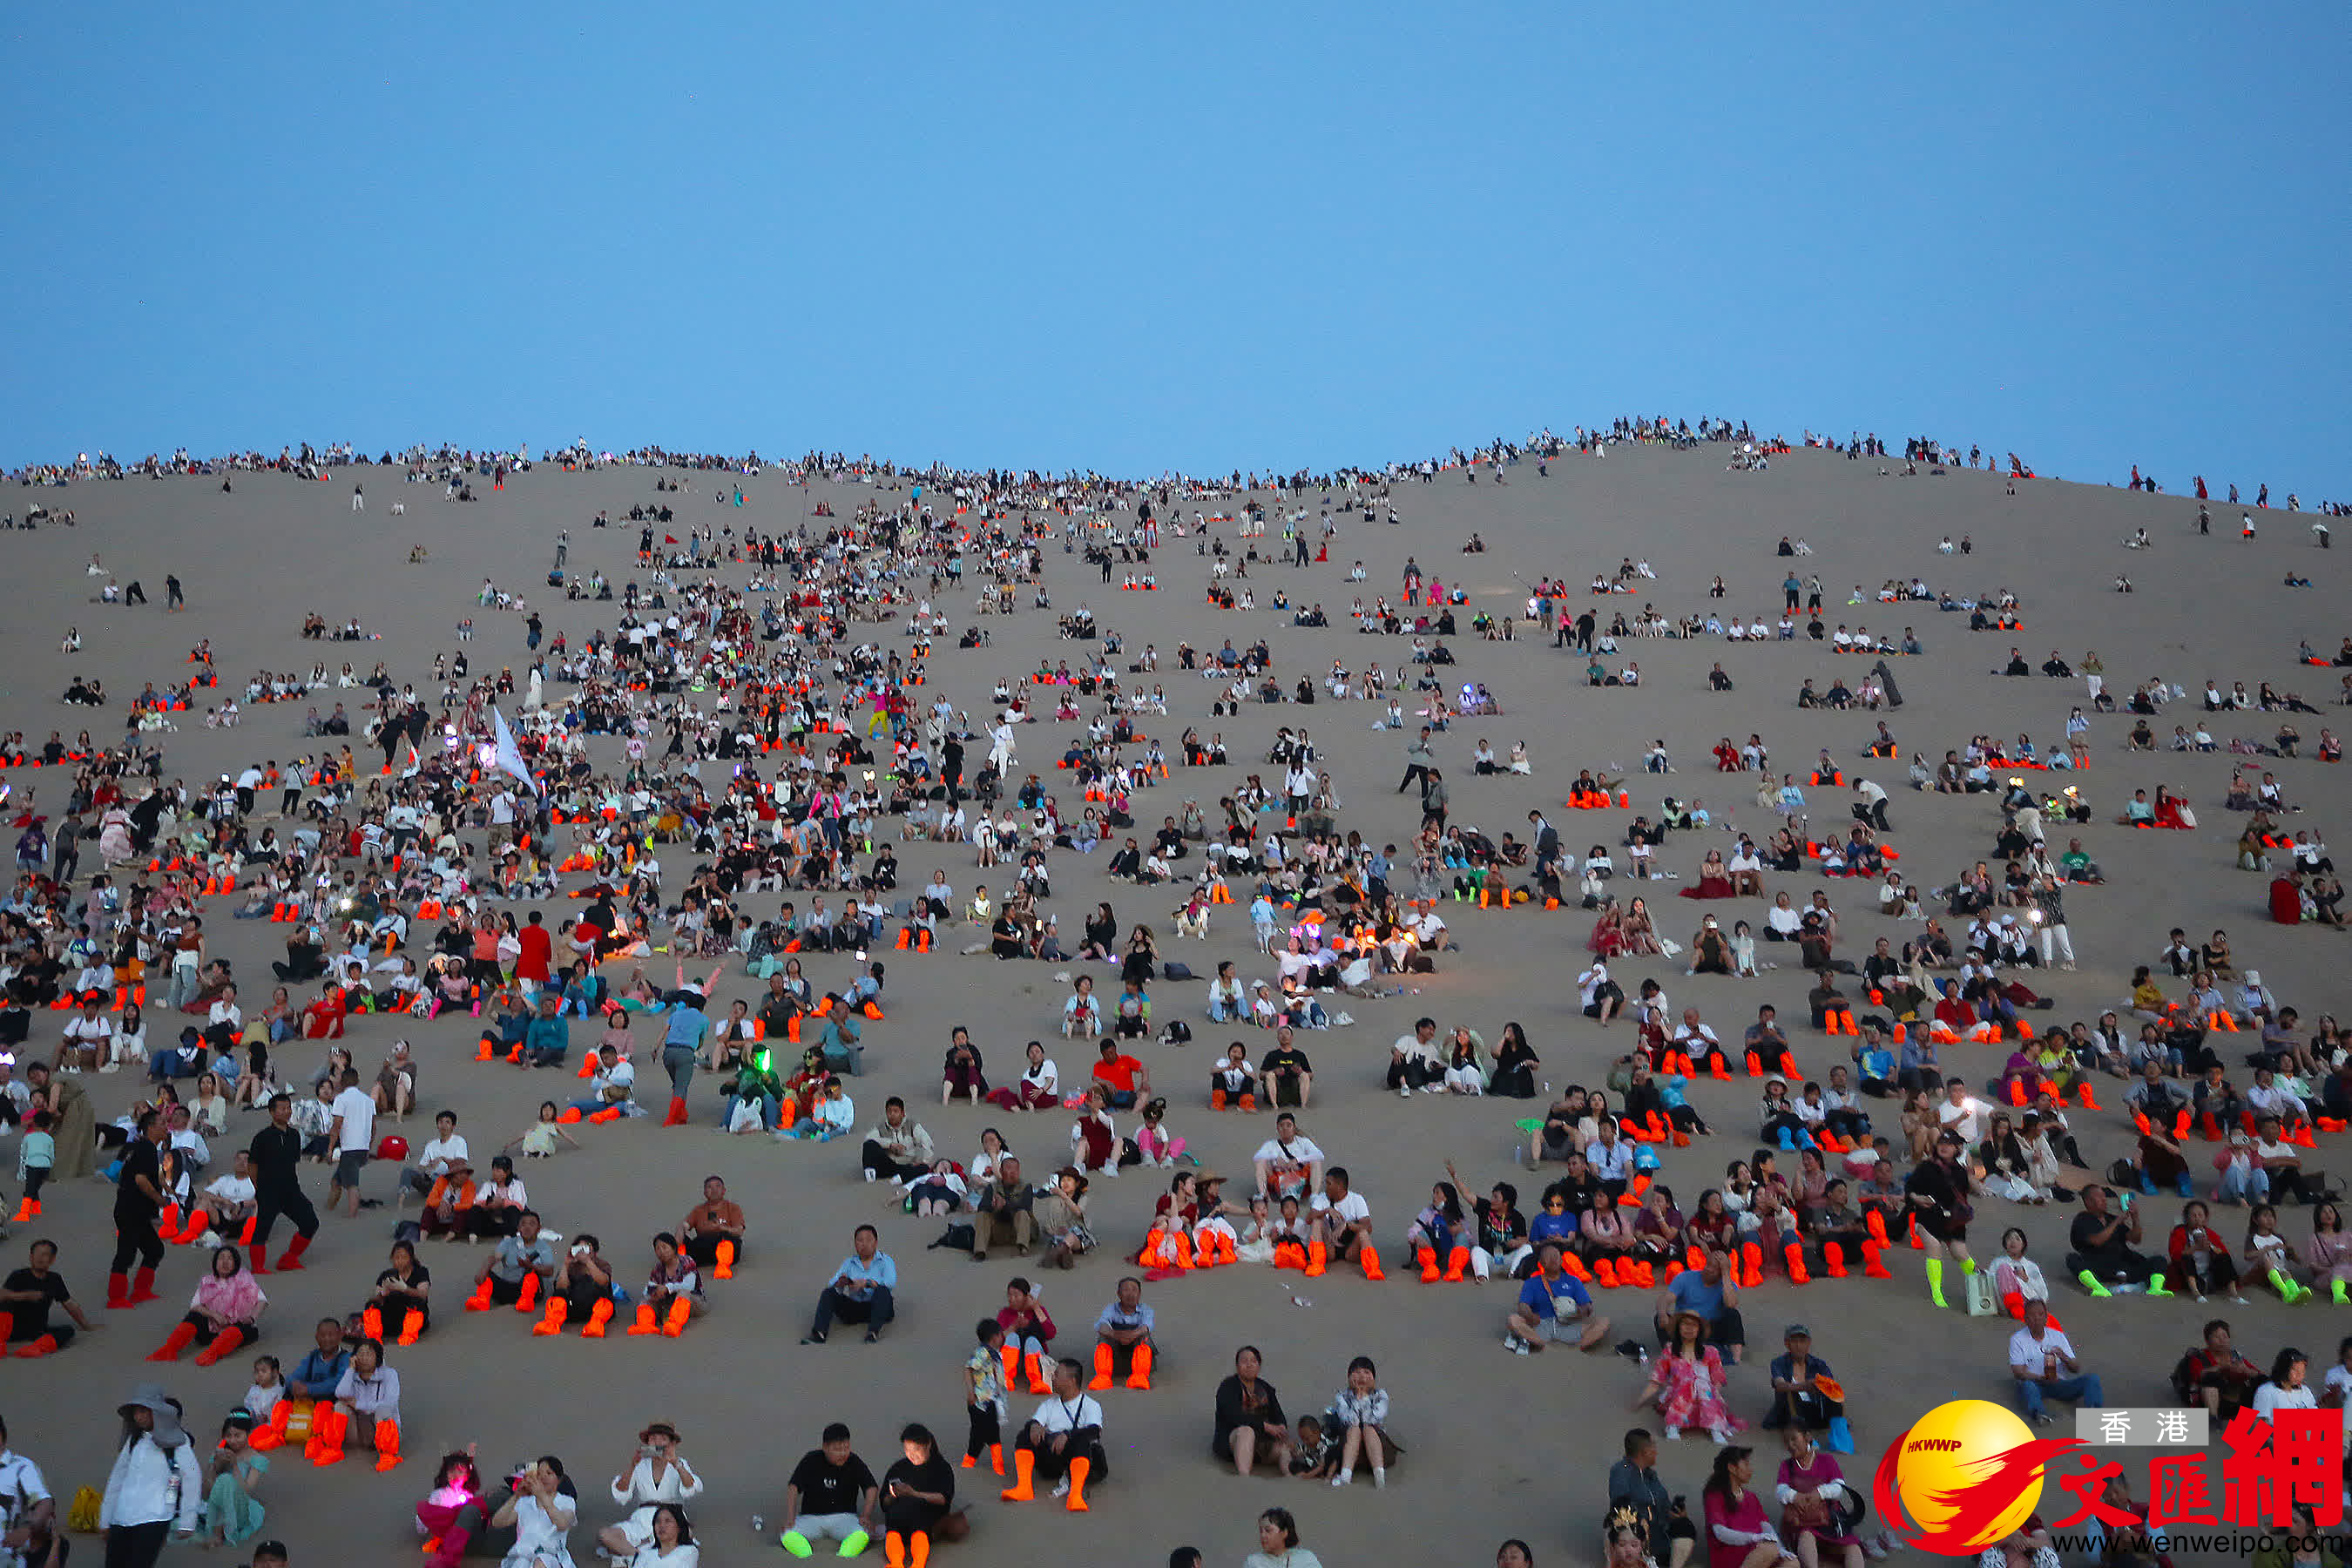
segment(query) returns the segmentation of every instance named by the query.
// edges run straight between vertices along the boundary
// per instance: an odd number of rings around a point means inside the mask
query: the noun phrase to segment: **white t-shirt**
[[[1056,1397],[1048,1397],[1036,1407],[1033,1419],[1048,1434],[1068,1432],[1087,1426],[1102,1428],[1104,1422],[1102,1410],[1098,1403],[1082,1393],[1078,1397],[1066,1403]]]
[[[2299,1409],[2316,1408],[2316,1394],[2308,1384],[2292,1390],[2281,1388],[2274,1383],[2266,1381],[2257,1388],[2252,1402],[2253,1412],[2258,1418],[2267,1421],[2273,1419],[2273,1412],[2280,1408]]]
[[[233,1173],[222,1176],[208,1184],[204,1190],[209,1195],[215,1196],[232,1204],[243,1204],[253,1200],[256,1189],[252,1180],[236,1176]]]
[[[9,1449],[0,1448],[0,1534],[16,1526],[26,1512],[52,1495],[37,1463]]]
[[[2045,1354],[2054,1352],[2069,1361],[2074,1357],[2074,1348],[2064,1332],[2053,1327],[2046,1327],[2038,1342],[2028,1330],[2021,1328],[2014,1332],[2010,1340],[2009,1361],[2011,1368],[2021,1368],[2039,1373],[2045,1370]]]
[[[375,1113],[374,1100],[366,1089],[354,1085],[340,1092],[331,1103],[331,1111],[341,1122],[338,1152],[369,1151],[373,1146],[373,1123]]]
[[[1351,1224],[1370,1219],[1369,1206],[1362,1195],[1351,1190],[1335,1205],[1326,1194],[1317,1194],[1311,1206],[1313,1212],[1336,1214],[1341,1220]]]
[[[1323,1161],[1324,1152],[1309,1140],[1302,1135],[1292,1140],[1286,1147],[1277,1139],[1269,1139],[1263,1143],[1253,1157],[1255,1161],[1264,1161],[1277,1166],[1286,1164],[1300,1167]]]
[[[93,1016],[78,1014],[67,1022],[63,1033],[68,1042],[102,1049],[114,1034],[114,1026],[110,1017],[103,1014]]]
[[[425,1145],[418,1162],[421,1170],[433,1174],[446,1174],[452,1164],[469,1160],[469,1150],[466,1140],[462,1135],[453,1134],[446,1139],[436,1138]]]

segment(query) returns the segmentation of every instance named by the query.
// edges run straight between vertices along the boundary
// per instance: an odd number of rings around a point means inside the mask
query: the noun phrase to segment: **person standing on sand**
[[[182,585],[176,575],[167,574],[166,580],[167,600],[167,614],[186,607]],[[140,603],[145,602],[142,593]]]
[[[363,489],[361,485],[355,484],[353,489],[350,510],[358,514],[365,510]]]

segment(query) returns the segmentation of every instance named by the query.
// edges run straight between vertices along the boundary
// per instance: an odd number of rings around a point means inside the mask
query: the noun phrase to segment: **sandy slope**
[[[650,1232],[677,1223],[707,1171],[723,1172],[751,1212],[757,1252],[685,1341],[534,1342],[520,1320],[456,1312],[476,1250],[432,1248],[440,1326],[400,1356],[415,1460],[385,1478],[355,1462],[326,1475],[281,1456],[268,1500],[298,1563],[404,1561],[431,1452],[473,1439],[494,1464],[552,1449],[589,1485],[578,1554],[613,1511],[599,1494],[646,1417],[677,1421],[711,1490],[694,1511],[712,1563],[768,1560],[745,1521],[782,1515],[783,1476],[825,1419],[848,1418],[878,1470],[899,1423],[922,1419],[961,1451],[959,1372],[972,1319],[997,1307],[1012,1268],[924,1250],[937,1226],[886,1216],[846,1151],[720,1138],[708,1098],[687,1131],[627,1122],[526,1175],[552,1226],[596,1232],[633,1278]],[[1253,1549],[1255,1510],[1282,1502],[1328,1563],[1376,1563],[1409,1541],[1419,1561],[1484,1562],[1503,1536],[1527,1536],[1549,1560],[1591,1561],[1601,1481],[1641,1377],[1622,1360],[1512,1359],[1497,1344],[1507,1291],[1235,1269],[1155,1287],[1166,1368],[1155,1393],[1107,1394],[1114,1474],[1091,1518],[980,1500],[975,1537],[950,1558],[995,1565],[1066,1553],[1140,1564],[1189,1540],[1225,1564]],[[1519,577],[1556,572],[1579,584],[1630,553],[1656,566],[1648,595],[1671,616],[1698,606],[1718,571],[1743,613],[1778,614],[1781,533],[1808,538],[1838,615],[1847,585],[1919,573],[1939,586],[2022,595],[2029,658],[2098,649],[2114,681],[2270,679],[2326,705],[2334,679],[2293,666],[2297,636],[2334,647],[2332,560],[2276,512],[2258,542],[2193,536],[2194,502],[2040,484],[2011,499],[1987,475],[1881,479],[1874,465],[1799,452],[1762,474],[1727,474],[1718,453],[1623,449],[1491,483],[1403,488],[1402,528],[1349,527],[1325,567],[1254,572],[1262,605],[1277,584],[1341,612],[1349,558],[1391,594],[1408,552],[1498,614],[1521,603]],[[467,508],[370,470],[365,517],[347,512],[351,479],[140,481],[73,489],[81,527],[8,534],[6,722],[35,739],[86,721],[56,700],[74,670],[100,675],[118,694],[177,678],[187,647],[210,636],[225,679],[359,651],[419,680],[461,616],[477,616],[476,668],[525,660],[520,621],[471,608],[480,580],[537,587],[558,527],[572,529],[574,569],[629,570],[634,531],[589,531],[593,513],[653,499],[647,472],[532,473]],[[1441,737],[1458,821],[1523,830],[1529,805],[1555,808],[1575,767],[1633,762],[1662,735],[1685,768],[1671,786],[1747,822],[1751,785],[1700,771],[1717,736],[1759,731],[1790,769],[1822,747],[1851,759],[1873,730],[1869,716],[1796,710],[1796,685],[1836,665],[1811,647],[1637,643],[1641,691],[1588,691],[1569,655],[1461,639],[1456,678],[1487,681],[1508,711]],[[1391,1247],[1450,1155],[1475,1184],[1501,1176],[1517,1104],[1381,1094],[1382,1047],[1421,1011],[1486,1030],[1520,1019],[1555,1083],[1598,1081],[1627,1037],[1577,1017],[1570,988],[1588,920],[1447,908],[1469,950],[1410,997],[1355,1007],[1357,1026],[1307,1041],[1320,1080],[1307,1131],[1358,1175]],[[2218,925],[2307,1018],[2334,1005],[2344,954],[2332,932],[2262,926],[2262,882],[2231,870],[2222,757],[2126,757],[2120,719],[2100,719],[2089,788],[2105,821],[2135,785],[2186,788],[2209,824],[2197,835],[2084,833],[2113,881],[2068,897],[2082,971],[2051,978],[2060,1022],[2095,1016],[2176,922],[2199,936]],[[1855,1396],[1863,1471],[1898,1426],[1952,1393],[2002,1397],[2002,1326],[1931,1313],[1911,1254],[1892,1283],[1770,1284],[1746,1303],[1759,1348],[1801,1317]],[[871,1029],[860,1121],[904,1091],[945,1150],[964,1155],[992,1122],[1037,1166],[1059,1163],[1066,1121],[939,1109],[936,1062],[950,1025],[970,1022],[1000,1075],[1057,1011],[1061,992],[1043,968],[909,954],[892,963],[889,1022]],[[1377,1357],[1412,1454],[1386,1495],[1231,1479],[1206,1458],[1211,1392],[1240,1342],[1256,1342],[1294,1413],[1327,1403],[1352,1353]],[[63,1488],[103,1479],[117,1401],[194,1285],[197,1258],[176,1253],[163,1275],[167,1304],[110,1315],[97,1340],[42,1363],[10,1363],[12,1438]],[[1961,616],[1868,607],[1844,618],[1918,627],[1928,655],[1897,665],[1907,706],[1888,718],[1906,748],[1953,746],[1979,730],[2055,743],[2081,683],[1989,679],[2011,638],[1968,635]],[[1144,820],[1240,781],[1279,723],[1307,720],[1349,803],[1343,825],[1401,843],[1416,818],[1394,789],[1401,745],[1362,704],[1260,710],[1212,725],[1205,685],[1170,674],[1169,743],[1188,721],[1224,730],[1236,767],[1161,788]],[[1056,605],[1087,598],[1134,647],[1268,638],[1286,675],[1405,655],[1405,644],[1204,611],[1190,541],[1162,552],[1160,594],[1120,594],[1055,557]],[[424,1104],[456,1108],[479,1154],[567,1082],[474,1065],[463,1018],[408,1027],[427,1065]],[[902,1266],[902,1320],[886,1344],[796,1348],[817,1283],[869,1217]],[[2062,1310],[2116,1403],[2154,1403],[2199,1310],[2134,1300]],[[330,1223],[308,1273],[273,1279],[268,1350],[299,1354],[316,1314],[354,1307],[383,1257],[389,1215]],[[1265,1122],[1207,1113],[1194,1089],[1223,1034],[1200,1019],[1200,989],[1163,988],[1160,1006],[1194,1017],[1195,1045],[1143,1051],[1180,1107],[1171,1121],[1212,1167],[1243,1173]],[[1896,790],[1896,842],[1923,886],[1990,852],[1991,804]],[[169,771],[191,780],[302,750],[299,709],[257,707],[240,731],[172,736]],[[984,656],[940,658],[939,689],[976,712],[992,679],[1061,655],[1048,615],[1024,611]],[[1721,1131],[1671,1159],[1667,1177],[1685,1204],[1752,1145],[1746,1084],[1703,1086],[1696,1098]],[[107,1191],[58,1190],[42,1224],[87,1304],[102,1297]],[[1796,1011],[1801,981],[1685,980],[1664,964],[1640,965],[1728,1030],[1767,999]],[[1168,897],[1103,883],[1100,859],[1055,868],[1066,931],[1098,898],[1165,930]],[[1045,1287],[1075,1354],[1121,1268],[1108,1251]],[[91,551],[161,600],[166,571],[188,585],[185,615],[83,604]],[[204,1434],[246,1386],[244,1357],[166,1377]],[[1129,1248],[1159,1184],[1138,1172],[1097,1185],[1097,1228]],[[2248,1311],[2240,1342],[2261,1360],[2285,1337],[2326,1354],[2333,1329],[2273,1304]],[[1473,780],[1466,757],[1476,736],[1529,744],[1535,780]],[[2338,775],[2305,761],[2280,770],[2315,826],[2336,826]],[[730,523],[793,527],[810,496],[767,476]],[[275,952],[273,928],[215,921],[212,940],[252,976]],[[298,640],[310,609],[384,633],[363,650]],[[1229,910],[1190,963],[1248,955],[1247,924]],[[968,852],[905,851],[909,879],[941,864],[961,889],[975,880]],[[2084,1149],[2103,1163],[2124,1147],[2122,1119],[2078,1117]],[[1685,1443],[1664,1461],[1671,1482],[1696,1496],[1710,1452]],[[2053,1275],[2068,1208],[2023,1218]],[[616,607],[553,604],[549,625],[581,638]],[[1062,728],[1045,723],[1022,736],[1022,762],[1047,769]],[[1739,1412],[1764,1413],[1760,1364],[1736,1379]],[[1570,844],[1622,828],[1552,810]],[[1662,924],[1684,937],[1696,914],[1659,886]],[[1621,1292],[1604,1303],[1622,1324],[1646,1320],[1647,1302]],[[1740,689],[1710,694],[1703,672],[1720,657]],[[398,1029],[372,1020],[359,1030],[363,1060]],[[1679,837],[1662,862],[1688,874],[1701,848]],[[1939,557],[1935,541],[1967,531],[1974,556]],[[2127,555],[2116,542],[2145,522],[2157,548]],[[1879,922],[1848,907],[1857,957]],[[1986,1242],[2014,1215],[1994,1203],[1980,1215]],[[106,1114],[131,1086],[91,1079]],[[79,658],[56,651],[68,622],[88,638]],[[1828,1043],[1804,1037],[1802,1064],[1826,1068]],[[2317,577],[2311,593],[2277,585],[2290,565]],[[809,966],[821,981],[846,978],[840,958]],[[710,512],[704,478],[681,521]],[[1475,527],[1491,552],[1454,552]]]

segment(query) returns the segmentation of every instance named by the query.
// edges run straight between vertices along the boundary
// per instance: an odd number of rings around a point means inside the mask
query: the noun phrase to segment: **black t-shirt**
[[[945,1500],[945,1506],[932,1510],[941,1515],[952,1508],[955,1484],[955,1470],[934,1447],[930,1459],[919,1465],[902,1458],[887,1469],[884,1477],[885,1504],[888,1506],[887,1487],[890,1482],[901,1482],[913,1491],[938,1494]],[[916,1504],[911,1506],[929,1509],[930,1505]]]
[[[1260,1064],[1260,1073],[1270,1076],[1311,1072],[1311,1064],[1304,1052],[1294,1047],[1278,1047],[1268,1052]]]
[[[45,1299],[37,1306],[20,1301],[7,1302],[7,1310],[14,1313],[14,1321],[8,1337],[13,1341],[29,1341],[46,1332],[50,1309],[69,1300],[71,1294],[61,1276],[53,1271],[45,1276],[37,1276],[29,1268],[19,1268],[9,1274],[0,1287],[7,1292],[40,1291]]]
[[[303,1141],[300,1134],[289,1125],[282,1130],[272,1124],[262,1127],[253,1137],[247,1150],[257,1191],[282,1192],[299,1187],[299,1164]]]
[[[2086,1212],[2077,1215],[2070,1224],[2069,1237],[2071,1249],[2077,1254],[2093,1257],[2119,1255],[2128,1251],[2129,1222],[2111,1211],[2103,1216],[2095,1216]],[[2090,1238],[2098,1231],[2111,1225],[2116,1227],[2104,1242],[2094,1245]]]
[[[119,1221],[127,1219],[138,1223],[152,1222],[161,1205],[139,1188],[136,1179],[143,1175],[160,1193],[163,1188],[158,1148],[146,1138],[134,1136],[127,1146],[120,1173],[113,1212]]]
[[[789,1478],[789,1485],[800,1491],[800,1511],[805,1514],[856,1514],[863,1494],[877,1488],[874,1476],[863,1460],[853,1454],[845,1464],[836,1468],[828,1462],[821,1448],[806,1453]],[[920,1489],[951,1491],[951,1481],[948,1489],[923,1485]]]
[[[430,1282],[430,1269],[420,1262],[414,1266],[412,1275],[404,1281],[394,1268],[388,1268],[380,1273],[376,1282],[379,1287],[390,1285],[395,1293],[404,1293],[423,1298]]]

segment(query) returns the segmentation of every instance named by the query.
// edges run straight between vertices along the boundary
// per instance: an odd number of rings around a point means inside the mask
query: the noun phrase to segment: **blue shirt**
[[[350,1365],[351,1356],[347,1352],[340,1351],[331,1356],[323,1355],[314,1348],[287,1374],[287,1382],[299,1383],[314,1391],[324,1390],[329,1398]]]
[[[1565,1212],[1556,1215],[1544,1210],[1530,1222],[1528,1232],[1529,1243],[1539,1249],[1548,1240],[1566,1244],[1577,1234],[1578,1223],[1575,1215]]]
[[[1537,1321],[1558,1317],[1558,1302],[1567,1300],[1579,1310],[1591,1307],[1591,1298],[1580,1283],[1566,1274],[1549,1281],[1541,1273],[1530,1274],[1522,1286],[1518,1300]]]
[[[699,1048],[709,1023],[706,1015],[690,1001],[681,1005],[671,1016],[667,1024],[664,1042],[665,1049],[675,1047]]]
[[[870,1262],[862,1260],[853,1253],[836,1268],[836,1278],[845,1276],[853,1282],[844,1293],[853,1300],[863,1300],[868,1299],[877,1286],[896,1290],[897,1276],[895,1261],[887,1254],[878,1251]]]
[[[1140,1329],[1150,1335],[1155,1326],[1155,1315],[1152,1307],[1147,1303],[1139,1303],[1131,1316],[1115,1300],[1104,1309],[1096,1324],[1097,1330],[1129,1330]]]
[[[1865,1048],[1861,1054],[1859,1065],[1865,1078],[1885,1080],[1892,1079],[1895,1061],[1893,1054],[1883,1048]]]
[[[1711,1323],[1723,1313],[1726,1305],[1723,1283],[1708,1284],[1700,1270],[1687,1270],[1676,1276],[1667,1289],[1677,1310],[1693,1311]]]

